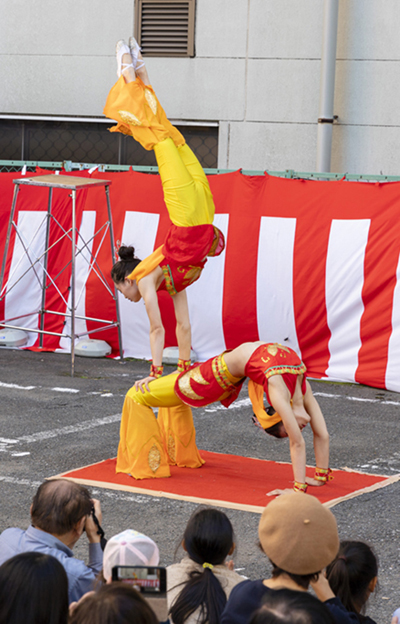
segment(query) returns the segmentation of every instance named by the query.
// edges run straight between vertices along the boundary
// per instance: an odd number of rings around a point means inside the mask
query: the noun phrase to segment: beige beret
[[[327,566],[337,555],[339,548],[339,540],[336,519],[330,510],[325,507],[313,496],[298,492],[280,495],[268,505],[262,514],[259,525],[259,538],[264,552],[274,564],[283,570],[292,574],[306,575],[318,572]]]

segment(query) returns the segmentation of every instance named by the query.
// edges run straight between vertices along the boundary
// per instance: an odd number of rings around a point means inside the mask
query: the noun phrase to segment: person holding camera
[[[30,510],[31,516],[31,526],[25,531],[18,528],[8,528],[0,534],[0,565],[17,554],[32,551],[54,556],[63,566],[67,574],[69,602],[77,601],[87,592],[92,589],[95,578],[102,568],[103,558],[99,530],[95,518],[100,524],[102,519],[100,502],[92,498],[87,488],[73,482],[61,478],[43,482],[34,496]],[[89,562],[87,566],[84,561],[74,558],[73,549],[85,530],[89,544]]]

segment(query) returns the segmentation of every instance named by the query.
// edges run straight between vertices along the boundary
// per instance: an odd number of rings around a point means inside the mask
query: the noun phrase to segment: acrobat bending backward
[[[163,245],[142,261],[136,258],[133,247],[121,246],[118,252],[120,259],[112,268],[112,278],[118,290],[130,301],[137,302],[143,298],[150,323],[150,343],[152,362],[149,376],[136,382],[135,387],[148,388],[147,383],[163,374],[162,359],[165,334],[158,303],[157,291],[164,289],[172,296],[177,324],[176,331],[179,353],[178,370],[183,371],[190,367],[191,329],[185,289],[200,277],[208,256],[217,256],[223,251],[225,244],[223,233],[213,225],[215,206],[206,176],[198,160],[187,145],[183,136],[169,121],[150,84],[148,74],[137,44],[133,37],[129,41],[130,47],[122,40],[117,43],[118,80],[109,93],[103,114],[119,123],[110,130],[133,136],[146,150],[154,150],[162,183],[165,203],[172,222]]]
[[[305,377],[306,367],[293,350],[279,344],[252,342],[240,346],[192,367],[187,371],[166,376],[149,383],[149,391],[143,391],[132,388],[127,393],[123,408],[116,471],[128,473],[137,479],[170,476],[169,464],[197,468],[204,463],[197,449],[191,407],[202,407],[218,401],[227,408],[236,399],[245,380],[249,378],[248,391],[256,418],[266,432],[278,438],[289,437],[295,490],[305,492],[308,484],[318,486],[323,485],[329,478],[329,437],[324,418],[320,408]],[[302,430],[309,422],[313,433],[316,466],[314,478],[306,478],[306,453]],[[277,412],[271,416],[265,411],[263,403],[264,391],[269,403]],[[152,408],[159,408],[157,419]]]

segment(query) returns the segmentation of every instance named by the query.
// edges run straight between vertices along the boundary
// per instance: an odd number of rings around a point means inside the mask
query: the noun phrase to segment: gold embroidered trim
[[[141,121],[132,113],[123,110],[119,110],[118,113],[124,123],[135,125],[139,126],[142,125]]]
[[[146,100],[154,115],[156,115],[157,111],[157,101],[155,97],[151,91],[147,89],[145,89],[145,96]]]
[[[150,468],[155,473],[160,466],[161,462],[161,454],[158,448],[154,443],[153,445],[150,449],[148,455],[148,464]]]
[[[202,268],[197,266],[190,265],[189,268],[182,266],[177,267],[177,271],[180,273],[185,273],[183,280],[189,285],[190,284],[197,280],[200,276],[202,271]]]
[[[200,396],[194,392],[191,386],[190,380],[195,377],[193,372],[197,369],[191,369],[185,373],[185,374],[178,378],[178,386],[181,393],[188,398],[196,401],[203,400],[204,397]]]
[[[177,294],[172,276],[169,265],[163,265],[161,267],[164,275],[166,288],[167,292],[172,296],[176,294]]]
[[[174,438],[171,434],[168,439],[168,454],[172,462],[176,463],[176,451],[175,440]]]
[[[191,374],[191,378],[197,383],[203,385],[209,385],[209,381],[205,380],[201,373],[200,367],[197,367],[192,369]]]
[[[267,379],[274,375],[282,375],[287,373],[291,374],[298,375],[305,373],[307,369],[306,368],[305,364],[301,362],[301,364],[297,365],[286,366],[280,365],[282,366],[272,366],[267,369],[264,373]]]
[[[279,350],[285,351],[286,353],[290,353],[290,350],[286,347],[278,343],[273,343],[275,344],[268,344],[267,347],[267,352],[273,356],[276,356]]]
[[[223,390],[229,390],[235,388],[235,384],[230,381],[225,371],[225,367],[224,367],[221,355],[215,357],[212,361],[212,370],[215,378],[218,383]]]
[[[214,234],[213,241],[210,249],[208,253],[207,252],[207,256],[211,257],[214,256],[220,240],[220,230],[214,226],[213,225]]]

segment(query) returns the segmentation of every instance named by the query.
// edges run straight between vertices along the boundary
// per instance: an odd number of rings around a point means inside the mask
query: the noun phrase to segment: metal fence
[[[145,150],[139,143],[120,133],[110,133],[108,129],[111,123],[91,122],[8,119],[1,119],[0,124],[0,159],[5,160],[58,162],[67,161],[99,164],[106,163],[113,165],[156,166],[154,152]],[[188,144],[193,150],[203,167],[208,168],[216,168],[218,163],[218,126],[185,126],[179,128],[184,135]]]
[[[42,121],[0,119],[0,172],[25,170],[33,173],[38,166],[44,169],[63,169],[67,171],[90,169],[96,165],[100,171],[127,171],[131,166],[134,170],[152,173],[156,173],[158,169],[153,151],[146,151],[135,141],[119,133],[112,133],[108,131],[109,124],[100,122]],[[227,173],[232,170],[218,169],[218,126],[188,126],[179,127],[207,174]],[[379,182],[400,181],[400,176],[368,175],[337,173],[300,172],[288,169],[280,171],[264,170],[241,170],[244,175],[269,175],[288,178],[319,180],[336,180],[345,179],[350,181]]]

